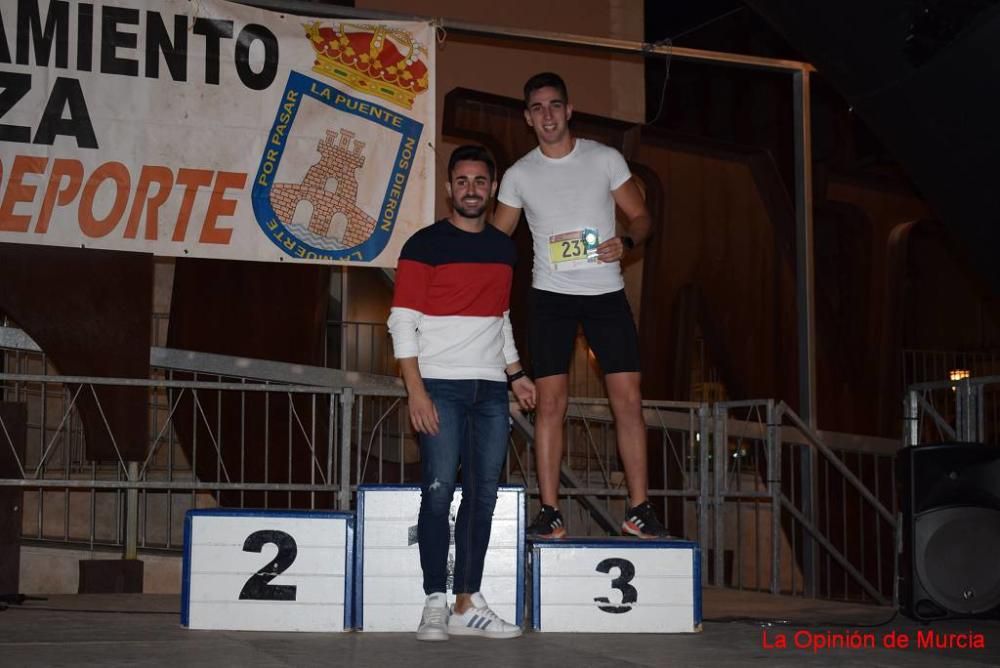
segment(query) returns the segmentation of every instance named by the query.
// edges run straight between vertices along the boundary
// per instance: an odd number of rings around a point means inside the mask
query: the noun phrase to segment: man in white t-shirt
[[[500,187],[494,225],[512,235],[523,209],[533,238],[534,260],[529,323],[529,338],[537,395],[535,434],[536,462],[542,508],[528,530],[530,536],[561,538],[567,533],[558,505],[559,470],[563,447],[563,426],[568,404],[568,373],[578,325],[582,325],[585,336],[603,370],[616,427],[617,442],[629,492],[629,507],[621,527],[623,533],[643,538],[668,536],[648,498],[646,427],[642,413],[638,338],[632,314],[624,293],[620,261],[635,245],[644,242],[651,232],[651,219],[641,194],[621,153],[598,142],[573,137],[568,126],[572,111],[564,81],[555,73],[541,73],[529,78],[524,87],[525,119],[536,135],[539,146],[518,160],[505,174]],[[628,220],[628,235],[616,236],[615,205],[622,209]]]

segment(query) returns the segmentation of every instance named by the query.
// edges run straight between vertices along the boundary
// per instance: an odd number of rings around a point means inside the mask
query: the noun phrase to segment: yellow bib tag
[[[599,244],[599,238],[596,230],[588,228],[558,234],[550,237],[548,243],[549,257],[553,270],[560,271],[572,268],[581,268],[588,265],[594,265],[598,263],[596,248]]]

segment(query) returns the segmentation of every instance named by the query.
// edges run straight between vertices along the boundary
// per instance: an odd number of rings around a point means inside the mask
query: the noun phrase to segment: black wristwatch
[[[630,236],[624,235],[620,237],[625,248],[630,251],[634,249],[635,245],[635,242]]]
[[[511,386],[513,382],[519,379],[528,376],[523,368],[514,373],[507,375],[507,380],[508,386]]]

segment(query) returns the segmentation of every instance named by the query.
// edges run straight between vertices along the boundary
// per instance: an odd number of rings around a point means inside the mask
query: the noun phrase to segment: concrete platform
[[[61,595],[9,607],[0,613],[0,666],[404,666],[411,668],[469,665],[481,668],[495,666],[561,668],[650,666],[741,667],[751,664],[793,666],[1000,666],[1000,620],[959,620],[924,626],[893,614],[891,609],[708,588],[704,592],[704,632],[699,634],[663,635],[526,634],[520,639],[500,641],[458,637],[443,643],[418,643],[411,634],[354,633],[318,634],[191,631],[179,626],[179,596],[132,594]],[[876,649],[796,649],[795,636],[822,639],[842,632],[847,628],[872,639]],[[984,649],[917,648],[918,632],[981,638]],[[906,649],[885,649],[887,638],[906,636],[912,645]],[[788,649],[777,649],[779,635],[787,640]]]

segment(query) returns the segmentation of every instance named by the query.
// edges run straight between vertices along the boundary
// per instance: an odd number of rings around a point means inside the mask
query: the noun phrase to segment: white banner
[[[402,243],[434,216],[435,30],[430,24],[317,19],[270,12],[219,0],[114,0],[87,2],[56,0],[0,0],[0,242],[124,250],[160,255],[271,261],[344,262],[394,267]]]

